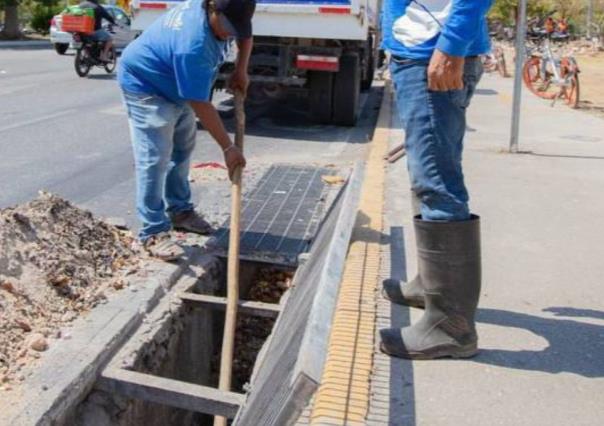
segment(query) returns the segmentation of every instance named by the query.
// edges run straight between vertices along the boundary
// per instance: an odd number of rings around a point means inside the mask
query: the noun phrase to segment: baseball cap
[[[214,0],[216,11],[221,13],[227,20],[221,20],[223,24],[231,34],[241,39],[252,37],[252,18],[255,11],[256,4],[256,0]]]

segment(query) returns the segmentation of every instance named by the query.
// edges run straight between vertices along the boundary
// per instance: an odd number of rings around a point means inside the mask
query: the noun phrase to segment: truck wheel
[[[327,124],[331,123],[332,115],[333,81],[333,73],[329,72],[313,71],[309,73],[309,95],[310,111],[312,119],[322,124]]]
[[[340,70],[335,76],[334,87],[333,110],[333,122],[338,125],[351,126],[355,125],[358,115],[360,92],[361,72],[358,54],[346,54],[340,57]]]
[[[366,64],[366,69],[363,75],[363,78],[361,82],[361,89],[363,92],[368,91],[371,87],[374,78],[375,68],[375,62],[373,46],[373,38],[374,37],[370,36],[367,42],[366,56],[365,60]]]

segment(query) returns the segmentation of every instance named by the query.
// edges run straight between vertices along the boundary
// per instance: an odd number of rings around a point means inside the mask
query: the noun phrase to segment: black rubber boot
[[[407,282],[390,278],[383,281],[382,284],[382,296],[394,303],[404,305],[420,308],[425,308],[424,292],[421,284],[421,280],[419,274],[411,280]],[[420,199],[412,189],[411,194],[411,204],[413,215],[413,217],[420,215]]]
[[[431,359],[443,357],[465,358],[477,354],[477,337],[474,318],[479,299],[481,282],[480,235],[479,217],[473,215],[470,220],[458,222],[431,222],[415,217],[415,229],[418,249],[419,273],[425,294],[426,307],[424,315],[417,323],[403,329],[393,328],[380,330],[381,338],[381,350],[389,355],[412,359]]]

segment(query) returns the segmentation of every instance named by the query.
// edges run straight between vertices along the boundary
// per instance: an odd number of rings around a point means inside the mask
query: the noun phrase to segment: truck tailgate
[[[367,39],[367,30],[369,23],[367,17],[369,0],[257,0],[256,12],[254,18],[254,36],[272,36],[305,38],[363,40]]]
[[[375,12],[371,6],[377,0],[257,0],[256,11],[253,22],[253,31],[255,36],[262,36],[331,39],[354,40],[363,40],[367,38],[368,27],[375,16]],[[134,17],[132,25],[132,29],[143,30],[167,10],[185,0],[132,0],[131,5]]]

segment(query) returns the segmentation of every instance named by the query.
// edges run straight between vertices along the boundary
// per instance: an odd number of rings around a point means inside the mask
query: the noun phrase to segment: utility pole
[[[516,38],[515,55],[516,59],[515,66],[514,84],[513,105],[512,115],[511,132],[509,151],[511,153],[518,153],[519,126],[522,88],[522,72],[525,55],[526,22],[527,6],[527,0],[521,0],[519,3],[519,9],[517,14],[516,31]]]

